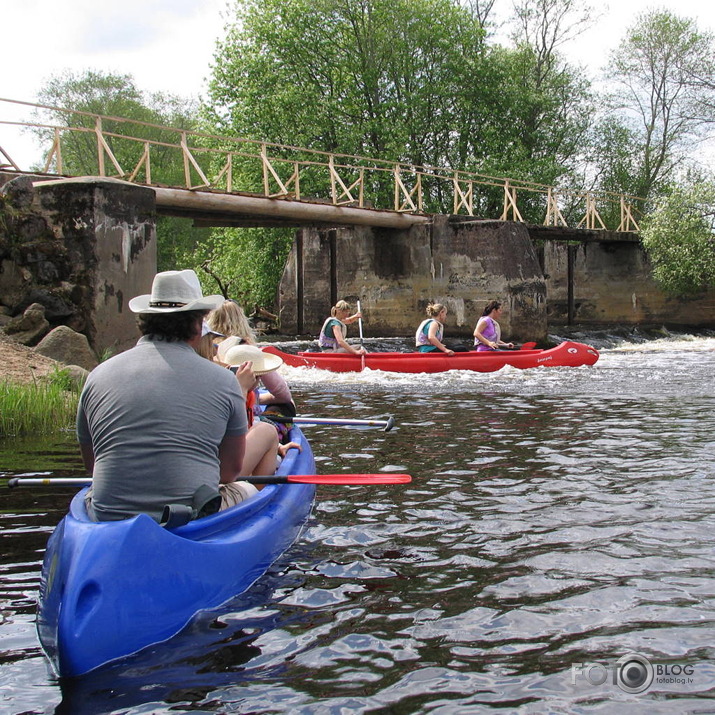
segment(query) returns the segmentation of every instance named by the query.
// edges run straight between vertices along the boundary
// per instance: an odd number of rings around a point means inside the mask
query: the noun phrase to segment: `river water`
[[[65,511],[71,494],[59,489],[2,491],[0,710],[10,713],[487,713],[640,713],[715,712],[715,336],[652,336],[571,335],[602,350],[594,367],[511,369],[487,374],[451,372],[432,376],[371,372],[354,375],[282,367],[304,416],[382,418],[393,414],[398,426],[391,430],[306,425],[321,472],[410,472],[412,484],[380,487],[320,487],[312,515],[300,539],[250,590],[216,612],[202,616],[176,638],[76,681],[58,682],[50,673],[35,634],[34,614],[44,542]],[[71,433],[52,440],[0,442],[0,476],[35,473],[69,476],[81,467]],[[368,347],[402,346],[392,341],[368,341]],[[618,665],[625,656],[635,669]]]

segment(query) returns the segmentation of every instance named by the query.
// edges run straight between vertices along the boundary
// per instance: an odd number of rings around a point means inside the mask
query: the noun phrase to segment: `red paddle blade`
[[[343,474],[321,475],[286,475],[286,481],[294,483],[326,484],[343,485],[359,485],[392,484],[407,483],[411,482],[412,478],[409,474],[400,474],[380,473],[378,474]]]
[[[528,350],[535,349],[536,347],[536,342],[527,342],[522,344],[521,349],[524,350]]]

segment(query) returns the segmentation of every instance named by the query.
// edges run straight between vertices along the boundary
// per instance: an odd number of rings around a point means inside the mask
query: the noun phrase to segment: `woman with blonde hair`
[[[245,344],[257,346],[258,342],[255,332],[241,307],[236,301],[229,299],[209,314],[206,321],[212,330],[224,336],[215,340],[218,344],[216,361],[226,365],[226,354],[233,346]],[[261,376],[261,381],[267,392],[262,392],[260,396],[260,404],[292,403],[292,397],[291,392],[284,378],[275,372],[269,372]]]
[[[347,331],[347,325],[362,318],[362,313],[358,311],[351,315],[351,306],[345,301],[340,299],[331,310],[331,316],[325,320],[319,335],[318,343],[322,351],[357,354],[365,354],[365,349],[361,346],[356,348],[348,343],[346,339]]]
[[[447,312],[447,307],[440,303],[429,304],[426,309],[427,319],[423,320],[416,331],[415,338],[415,342],[418,352],[435,352],[440,351],[450,356],[454,355],[454,351],[450,349],[442,343],[444,328],[443,324],[446,318]]]
[[[237,336],[243,339],[248,344],[255,345],[257,342],[256,334],[242,308],[236,301],[229,299],[224,302],[220,307],[212,311],[206,319],[211,329],[226,336]]]

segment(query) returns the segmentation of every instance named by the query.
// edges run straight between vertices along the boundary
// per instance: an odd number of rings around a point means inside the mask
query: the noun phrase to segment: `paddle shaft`
[[[359,332],[360,344],[363,345],[363,330],[362,317],[359,317],[358,320]],[[357,300],[357,311],[360,315],[361,311],[361,307],[360,300]]]
[[[516,345],[510,349],[519,350],[531,350],[536,348],[536,342],[526,342],[521,345]],[[497,349],[505,349],[501,347]]]
[[[253,484],[284,484],[297,483],[323,485],[367,485],[411,483],[411,476],[407,474],[379,473],[372,474],[339,474],[317,475],[274,475],[241,477],[238,481],[243,481]],[[48,478],[29,478],[15,477],[8,480],[8,487],[13,488],[23,486],[51,486],[80,488],[92,485],[92,479],[88,477]]]
[[[363,330],[362,317],[359,317],[358,320],[359,330],[360,346],[364,349]],[[365,371],[365,356],[364,351],[361,355],[361,371]],[[357,312],[361,315],[361,307],[360,300],[357,300]]]
[[[387,420],[372,420],[350,419],[326,418],[296,417],[292,417],[270,414],[265,417],[271,421],[288,424],[292,423],[299,424],[321,424],[343,426],[366,426],[383,427],[386,432],[391,430],[394,427],[395,421],[391,415]]]

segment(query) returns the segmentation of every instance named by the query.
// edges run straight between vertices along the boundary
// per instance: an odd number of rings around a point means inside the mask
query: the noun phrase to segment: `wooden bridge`
[[[613,240],[615,232],[627,240],[638,240],[637,206],[644,202],[637,197],[603,192],[581,191],[464,171],[327,152],[248,139],[223,136],[109,116],[0,98],[0,172],[40,174],[43,180],[88,176],[108,178],[153,187],[159,212],[190,217],[199,225],[248,226],[297,226],[360,225],[395,229],[431,222],[430,215],[450,213],[473,220],[484,219],[528,223],[531,230],[545,238]],[[29,128],[45,141],[42,166],[19,166],[12,158],[13,148],[2,132],[4,127]],[[19,121],[3,119],[3,108],[23,106],[39,115],[52,116],[54,120]]]

